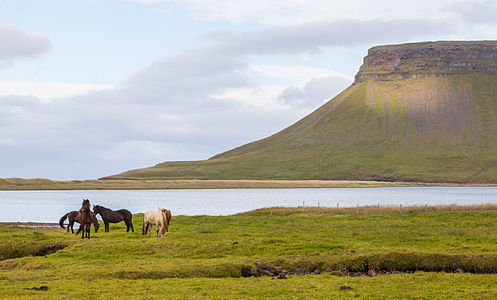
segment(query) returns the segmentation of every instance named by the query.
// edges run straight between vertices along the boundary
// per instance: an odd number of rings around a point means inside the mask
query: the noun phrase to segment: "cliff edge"
[[[444,41],[440,42],[429,42],[379,46],[370,48],[366,57],[355,78],[356,83],[370,78],[377,79],[406,78],[437,77],[442,77],[454,74],[470,72],[497,72],[497,41]]]

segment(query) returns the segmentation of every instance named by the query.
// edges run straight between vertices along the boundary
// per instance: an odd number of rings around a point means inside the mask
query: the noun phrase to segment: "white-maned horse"
[[[168,230],[169,224],[171,217],[171,211],[164,208],[154,210],[149,210],[145,212],[144,216],[144,220],[142,234],[145,235],[148,233],[149,237],[152,231],[152,227],[155,223],[156,229],[156,236],[159,236],[159,226],[160,228],[160,237],[163,237]],[[148,229],[150,225],[150,230]]]

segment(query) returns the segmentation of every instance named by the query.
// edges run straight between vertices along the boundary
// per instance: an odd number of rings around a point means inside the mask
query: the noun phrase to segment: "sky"
[[[368,49],[376,45],[439,40],[497,40],[497,0],[420,0],[416,1],[380,0],[352,0],[344,1],[322,0],[243,1],[235,0],[11,0],[0,0],[0,178],[94,179],[136,168],[148,167],[164,161],[203,160],[233,148],[271,135],[301,119],[350,85]]]

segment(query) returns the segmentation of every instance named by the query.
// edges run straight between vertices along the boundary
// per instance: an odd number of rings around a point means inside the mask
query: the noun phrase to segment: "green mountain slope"
[[[231,150],[204,161],[184,162],[165,162],[149,168],[128,171],[104,179],[327,179],[369,180],[443,182],[497,183],[497,72],[459,72],[441,77],[409,78],[366,78],[353,84],[339,95],[293,125],[267,138]]]

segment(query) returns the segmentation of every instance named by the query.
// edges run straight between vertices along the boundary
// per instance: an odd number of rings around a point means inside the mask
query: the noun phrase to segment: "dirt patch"
[[[57,245],[52,245],[44,246],[38,249],[34,254],[34,256],[43,256],[51,254],[63,249],[67,246],[66,245],[56,244]]]
[[[24,288],[27,290],[44,291],[48,291],[49,288],[46,286],[41,286],[40,287]]]
[[[279,267],[274,267],[267,265],[263,263],[259,264],[260,263],[254,263],[253,267],[242,267],[241,271],[241,275],[244,277],[255,277],[268,276],[275,277],[279,279],[287,279],[286,275],[290,274],[290,272]]]

